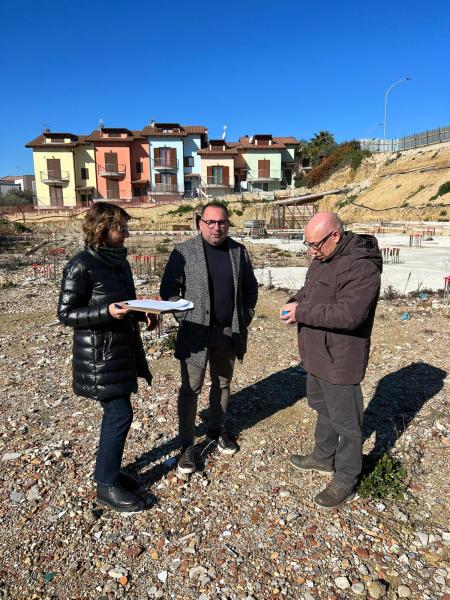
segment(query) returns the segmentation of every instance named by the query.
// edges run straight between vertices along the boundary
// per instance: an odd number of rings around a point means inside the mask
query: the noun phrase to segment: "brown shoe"
[[[342,505],[346,502],[354,498],[356,492],[354,487],[343,486],[337,483],[333,480],[314,498],[314,502],[320,507],[328,509],[336,508]]]
[[[332,465],[327,465],[319,462],[313,458],[311,454],[307,455],[299,455],[295,454],[290,456],[289,461],[295,468],[303,470],[310,470],[329,473],[334,473],[334,469]]]

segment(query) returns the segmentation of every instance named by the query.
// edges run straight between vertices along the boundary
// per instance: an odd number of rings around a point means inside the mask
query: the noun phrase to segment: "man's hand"
[[[129,311],[132,310],[128,307],[122,306],[118,303],[113,303],[108,306],[108,308],[109,314],[114,318],[119,320],[124,318]]]
[[[158,325],[159,319],[160,321],[160,316],[152,313],[145,313],[147,328],[149,331],[153,331]]]
[[[291,324],[297,322],[295,314],[297,306],[298,306],[298,302],[292,302],[282,306],[280,309],[280,317],[285,324]]]

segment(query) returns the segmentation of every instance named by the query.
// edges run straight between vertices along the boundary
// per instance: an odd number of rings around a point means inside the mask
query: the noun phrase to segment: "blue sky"
[[[450,124],[450,6],[447,0],[432,0],[426,3],[417,0],[361,1],[247,0],[220,2],[201,0],[127,1],[69,0],[0,0],[1,113],[0,175],[32,172],[32,151],[23,145],[41,133],[46,125],[53,131],[92,132],[102,117],[106,126],[140,129],[152,119],[208,126],[210,138],[220,137],[224,123],[228,125],[228,140],[257,132],[308,138],[324,128],[334,133],[337,141],[383,135],[384,93],[392,83],[407,76],[413,79],[394,88],[388,96],[387,137],[395,137]]]

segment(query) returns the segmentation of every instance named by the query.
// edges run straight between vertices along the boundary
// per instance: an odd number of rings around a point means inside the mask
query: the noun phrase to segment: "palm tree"
[[[317,164],[336,147],[334,136],[331,132],[325,130],[315,134],[309,141],[307,145],[307,152],[310,157],[312,165],[313,167]]]

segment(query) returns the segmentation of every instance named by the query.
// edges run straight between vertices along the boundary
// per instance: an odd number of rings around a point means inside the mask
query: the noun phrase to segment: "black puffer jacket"
[[[64,270],[58,307],[57,315],[60,322],[74,328],[73,353],[73,389],[76,394],[101,401],[128,395],[137,391],[137,377],[142,377],[151,383],[151,376],[145,356],[137,320],[134,312],[120,320],[112,318],[107,310],[110,303],[136,298],[135,290],[130,265],[126,259],[118,263],[111,262],[110,258],[90,246],[69,261]]]

